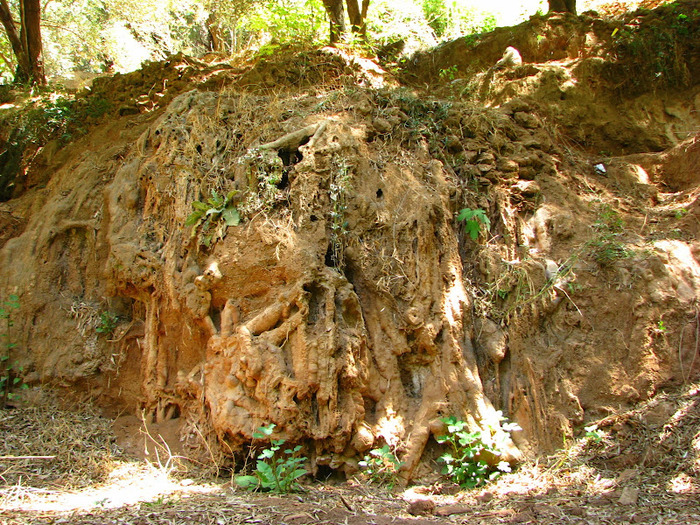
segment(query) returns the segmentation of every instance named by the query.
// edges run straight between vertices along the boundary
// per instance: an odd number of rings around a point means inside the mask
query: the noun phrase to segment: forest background
[[[83,74],[123,73],[137,69],[146,61],[158,61],[177,52],[198,57],[210,52],[232,54],[247,51],[271,53],[281,46],[303,43],[321,46],[328,41],[328,18],[322,0],[255,1],[251,0],[44,0],[41,4],[41,28],[44,68],[49,80],[60,80]],[[463,35],[491,31],[496,27],[514,25],[549,9],[547,0],[503,0],[496,2],[477,0],[374,0],[369,3],[366,19],[367,38],[363,43],[371,52],[400,42],[402,55]],[[14,81],[17,64],[7,32],[0,32],[0,85]],[[633,8],[639,1],[607,2],[600,0],[579,0],[576,7],[580,13],[604,5]],[[18,23],[20,15],[19,1],[4,0]]]

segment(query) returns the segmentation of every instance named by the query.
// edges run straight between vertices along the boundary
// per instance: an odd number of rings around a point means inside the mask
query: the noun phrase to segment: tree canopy
[[[4,31],[0,31],[0,82],[43,82],[45,72],[49,77],[63,76],[72,71],[98,72],[134,70],[145,60],[159,60],[178,51],[197,56],[209,52],[226,53],[296,42],[321,44],[355,41],[374,50],[399,43],[408,52],[459,36],[491,30],[498,25],[515,24],[538,12],[555,11],[576,13],[576,0],[513,0],[493,3],[482,0],[221,0],[44,0],[0,0],[0,18]],[[603,0],[579,0],[586,7]]]

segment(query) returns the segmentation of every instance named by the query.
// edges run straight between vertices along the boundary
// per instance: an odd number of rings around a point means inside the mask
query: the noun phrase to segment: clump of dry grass
[[[101,416],[92,405],[81,404],[69,410],[58,406],[56,400],[58,396],[44,393],[33,407],[0,409],[0,500],[4,497],[9,487],[19,484],[36,488],[48,488],[75,489],[100,481],[112,470],[114,458],[120,455],[111,427],[111,421]]]

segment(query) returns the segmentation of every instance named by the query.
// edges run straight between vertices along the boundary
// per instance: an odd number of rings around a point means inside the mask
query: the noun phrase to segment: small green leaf
[[[226,226],[236,226],[240,224],[240,215],[238,211],[235,207],[228,207],[223,211],[222,216]]]
[[[259,481],[256,476],[248,475],[238,475],[240,476],[235,476],[234,481],[240,488],[246,489],[257,488],[259,485]]]
[[[199,222],[200,222],[203,216],[204,212],[200,211],[193,211],[187,218],[185,222],[186,227],[187,226],[191,226],[195,225]]]

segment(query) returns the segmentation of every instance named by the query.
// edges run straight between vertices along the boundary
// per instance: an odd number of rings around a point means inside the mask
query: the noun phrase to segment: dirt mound
[[[550,14],[511,28],[501,28],[489,34],[461,38],[414,57],[406,65],[401,78],[413,84],[450,82],[441,95],[473,98],[488,105],[500,106],[515,98],[521,98],[557,124],[574,146],[603,156],[666,150],[700,131],[698,77],[700,52],[697,36],[700,31],[696,3],[678,2],[652,10],[642,10],[627,14],[621,19],[602,18],[592,12],[576,17],[570,15]],[[508,46],[518,48],[523,63],[502,66],[496,65]]]
[[[585,424],[651,397],[662,385],[695,377],[700,277],[697,236],[698,186],[692,171],[697,143],[668,125],[695,126],[692,98],[672,114],[668,104],[698,89],[696,80],[656,102],[667,109],[648,113],[644,135],[625,145],[626,136],[594,113],[579,129],[574,124],[595,79],[550,106],[542,94],[567,82],[564,72],[585,70],[589,63],[524,65],[531,74],[492,70],[484,95],[492,107],[455,97],[460,83],[441,86],[436,95],[404,88],[371,88],[386,79],[382,71],[327,50],[300,55],[298,63],[272,58],[237,72],[203,64],[195,76],[228,88],[183,90],[188,82],[178,77],[155,88],[171,86],[173,96],[150,98],[151,110],[139,109],[123,77],[117,79],[119,115],[44,161],[46,184],[4,204],[2,219],[16,224],[0,251],[0,290],[18,295],[21,307],[10,335],[25,349],[12,355],[25,369],[24,381],[71,384],[160,425],[178,421],[182,449],[194,457],[217,446],[236,462],[244,461],[259,426],[276,423],[276,436],[301,445],[315,475],[356,472],[358,456],[386,442],[401,456],[404,480],[431,474],[440,417],[456,415],[473,428],[499,425],[500,411],[522,426],[505,457],[554,450]],[[550,17],[532,22],[566,34],[568,24],[597,26],[595,20]],[[135,92],[146,90],[161,69],[153,65],[129,78]],[[460,224],[455,215],[465,209],[489,220]],[[612,152],[643,151],[642,155],[613,157],[596,150],[604,145]],[[107,80],[95,84],[92,97],[107,89]],[[279,76],[296,85],[273,89]],[[587,141],[579,151],[571,143],[572,135]],[[192,66],[172,63],[173,75]],[[656,149],[684,141],[666,154]]]

